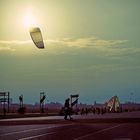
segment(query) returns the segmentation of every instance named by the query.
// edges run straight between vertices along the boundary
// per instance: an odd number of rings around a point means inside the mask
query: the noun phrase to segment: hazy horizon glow
[[[47,95],[47,100],[57,102],[62,102],[71,94],[80,93],[80,102],[87,103],[94,103],[95,100],[103,103],[116,94],[122,102],[129,101],[136,102],[140,102],[140,53],[140,42],[139,38],[140,30],[140,20],[138,17],[140,10],[139,8],[140,4],[139,0],[116,0],[118,1],[110,0],[75,0],[68,1],[62,0],[56,0],[52,1],[46,0],[27,0],[23,1],[13,0],[12,2],[9,0],[1,0],[0,5],[1,10],[0,17],[1,21],[0,26],[0,91],[10,91],[12,97],[14,102],[18,102],[19,95],[23,94],[25,99],[25,103],[34,103],[39,101],[39,92],[45,91]],[[45,44],[45,50],[40,50],[35,47],[30,37],[28,30],[29,26],[39,26],[42,32]]]

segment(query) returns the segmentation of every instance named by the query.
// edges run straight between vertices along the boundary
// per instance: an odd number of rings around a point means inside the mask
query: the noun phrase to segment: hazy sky
[[[30,103],[39,102],[39,93],[44,90],[47,94],[48,101],[62,102],[71,94],[80,93],[80,102],[87,103],[93,103],[95,100],[103,103],[110,98],[115,95],[119,97],[121,102],[130,101],[140,102],[140,20],[139,16],[140,10],[140,0],[21,0],[0,0],[0,91],[10,91],[12,97],[14,102],[18,102],[19,95],[23,94],[26,103]],[[41,29],[45,44],[45,49],[41,50],[37,49],[31,40],[28,28],[32,21],[33,26],[37,26]]]

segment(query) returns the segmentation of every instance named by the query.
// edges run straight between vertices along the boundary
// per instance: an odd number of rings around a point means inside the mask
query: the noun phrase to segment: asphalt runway
[[[64,120],[64,116],[55,116],[33,117],[18,118],[4,119],[0,119],[0,140],[140,140],[140,111],[136,112],[130,112],[118,113],[99,115],[95,115],[91,114],[87,115],[80,116],[82,115],[73,115],[73,120]]]
[[[80,123],[70,122],[66,124],[44,124],[34,125],[18,125],[4,126],[0,126],[0,140],[140,140],[140,123]]]

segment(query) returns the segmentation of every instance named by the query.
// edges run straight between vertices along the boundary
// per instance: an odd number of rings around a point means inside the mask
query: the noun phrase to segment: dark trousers
[[[68,119],[67,118],[68,115],[71,120],[71,116],[70,109],[68,109],[64,110],[65,115],[64,118],[64,119]]]

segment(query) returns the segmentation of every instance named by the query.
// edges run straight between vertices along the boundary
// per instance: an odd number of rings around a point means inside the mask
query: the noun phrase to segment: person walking
[[[69,98],[65,100],[64,109],[64,119],[67,120],[68,115],[71,121],[72,118],[71,115],[71,110],[69,102],[71,100]]]

